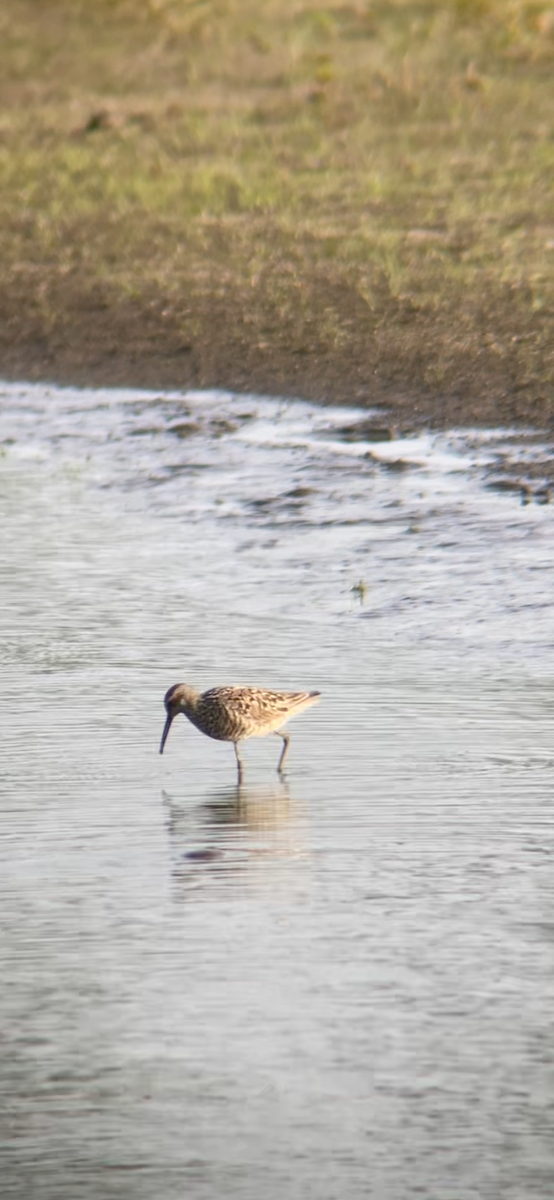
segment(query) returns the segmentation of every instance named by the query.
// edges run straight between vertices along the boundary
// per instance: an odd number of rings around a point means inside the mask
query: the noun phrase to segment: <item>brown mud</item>
[[[482,299],[482,314],[460,317],[454,339],[447,312],[442,319],[391,297],[375,323],[368,321],[366,305],[346,283],[316,275],[303,286],[310,295],[310,322],[292,306],[283,318],[262,286],[254,294],[204,285],[201,292],[191,283],[183,308],[194,311],[194,337],[183,337],[183,313],[155,289],[144,288],[140,297],[119,297],[97,284],[90,288],[77,271],[62,278],[44,271],[38,276],[21,274],[4,286],[0,295],[0,375],[8,379],[41,380],[85,386],[128,386],[152,389],[221,387],[229,390],[301,397],[316,402],[375,407],[385,410],[402,430],[424,426],[443,428],[464,425],[525,425],[552,428],[554,411],[548,394],[520,375],[517,352],[521,340],[533,340],[536,313],[513,334],[509,304]],[[348,331],[340,347],[329,345],[319,327],[331,305]],[[428,383],[430,369],[439,352],[449,360],[438,384]],[[484,330],[495,324],[496,343],[478,335],[480,319]]]

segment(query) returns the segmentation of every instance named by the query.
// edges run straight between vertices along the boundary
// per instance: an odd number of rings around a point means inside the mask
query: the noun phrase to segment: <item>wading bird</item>
[[[284,692],[252,687],[215,687],[200,694],[191,686],[181,683],[173,686],[165,693],[164,702],[167,715],[160,746],[161,755],[174,717],[181,713],[204,734],[217,740],[234,742],[239,781],[242,776],[242,764],[238,747],[240,742],[251,737],[261,737],[273,732],[282,738],[283,746],[277,769],[281,773],[289,745],[289,738],[281,728],[291,717],[318,701],[320,692]]]

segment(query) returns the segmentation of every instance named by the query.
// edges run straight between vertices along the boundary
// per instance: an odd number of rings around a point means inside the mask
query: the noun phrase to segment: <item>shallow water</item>
[[[498,431],[373,442],[348,433],[361,413],[216,393],[165,396],[4,385],[1,389],[0,649],[4,687],[0,831],[1,1196],[52,1200],[237,1196],[465,1200],[477,1197],[550,1197],[552,1191],[554,1088],[553,680],[552,509],[486,486],[510,459],[525,466],[546,449]],[[165,688],[181,679],[203,686],[232,682],[322,690],[322,703],[294,721],[285,781],[274,772],[281,744],[272,737],[245,745],[245,785],[237,791],[233,747],[206,740],[183,720],[174,723],[163,759],[158,756]]]

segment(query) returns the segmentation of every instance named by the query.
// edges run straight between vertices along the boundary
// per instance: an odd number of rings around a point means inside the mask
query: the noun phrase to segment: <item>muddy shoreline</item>
[[[295,397],[317,402],[380,408],[401,432],[424,427],[441,429],[464,426],[524,426],[548,430],[554,426],[554,411],[549,397],[531,380],[523,381],[507,355],[461,344],[441,382],[433,386],[428,380],[433,341],[440,347],[453,335],[425,313],[414,314],[411,324],[393,304],[377,329],[369,330],[346,289],[343,310],[349,332],[340,345],[330,345],[318,328],[318,313],[329,299],[323,287],[314,292],[314,317],[308,334],[299,328],[293,311],[281,324],[262,294],[247,297],[215,289],[187,296],[187,311],[194,310],[194,337],[187,337],[182,312],[155,291],[128,299],[86,284],[80,279],[21,278],[5,286],[0,301],[0,376],[7,380],[42,381],[80,386],[127,386],[161,390],[218,387],[231,390]]]

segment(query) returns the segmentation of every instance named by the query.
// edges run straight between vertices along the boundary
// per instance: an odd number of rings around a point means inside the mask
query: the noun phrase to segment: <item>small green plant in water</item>
[[[361,578],[350,590],[358,597],[360,605],[364,606],[367,588],[365,583]]]

